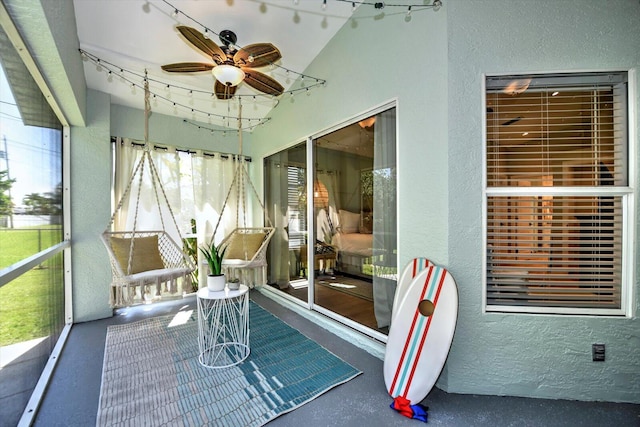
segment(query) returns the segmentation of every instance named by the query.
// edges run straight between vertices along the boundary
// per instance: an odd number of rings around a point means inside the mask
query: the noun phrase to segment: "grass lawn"
[[[31,256],[62,241],[62,230],[60,226],[47,226],[42,228],[35,227],[16,229],[12,229],[0,228],[0,269],[4,268]]]
[[[62,253],[61,252],[38,267],[0,287],[0,347],[58,333],[64,324],[64,293]],[[61,241],[61,229],[59,227],[48,231],[33,229],[10,230],[0,229],[0,269],[11,265]]]

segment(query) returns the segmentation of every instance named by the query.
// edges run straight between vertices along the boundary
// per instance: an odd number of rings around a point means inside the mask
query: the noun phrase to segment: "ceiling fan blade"
[[[242,67],[242,69],[245,73],[245,77],[244,82],[245,82],[254,88],[269,95],[278,96],[282,94],[284,90],[284,87],[274,79],[263,73],[254,70],[250,68]]]
[[[185,73],[192,72],[209,71],[215,66],[212,64],[193,62],[184,62],[182,63],[175,63],[163,65],[161,67],[164,71],[171,72],[183,72]]]
[[[228,86],[216,80],[214,87],[214,91],[216,98],[220,99],[225,100],[231,99],[234,95],[237,87],[235,86]]]
[[[226,60],[226,56],[222,49],[212,41],[209,39],[204,37],[204,35],[195,29],[187,26],[177,26],[178,31],[195,47],[213,59],[218,64],[223,62]]]
[[[240,48],[233,58],[235,64],[239,66],[252,68],[261,67],[273,63],[282,57],[280,51],[275,46],[270,43],[256,43],[258,44],[253,44]]]

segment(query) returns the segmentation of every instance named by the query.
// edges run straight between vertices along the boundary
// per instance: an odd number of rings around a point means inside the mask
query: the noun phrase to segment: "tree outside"
[[[0,215],[10,215],[12,211],[13,205],[9,194],[13,183],[15,182],[15,179],[8,179],[8,171],[0,171]]]

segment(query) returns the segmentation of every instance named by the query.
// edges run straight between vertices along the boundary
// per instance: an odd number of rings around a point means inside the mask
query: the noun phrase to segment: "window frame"
[[[635,272],[633,236],[635,235],[635,195],[637,178],[636,160],[637,152],[636,146],[637,136],[636,105],[637,94],[635,70],[600,70],[594,71],[498,73],[482,73],[482,92],[482,236],[482,313],[532,314],[549,315],[571,315],[631,317],[633,312]],[[488,255],[489,199],[493,196],[510,196],[533,195],[540,196],[543,189],[551,192],[558,196],[571,195],[575,196],[586,195],[593,196],[599,193],[592,187],[518,187],[488,187],[488,167],[487,162],[488,152],[487,97],[487,80],[491,78],[511,76],[524,76],[538,75],[542,77],[555,74],[565,74],[577,77],[594,72],[599,73],[613,72],[626,73],[627,77],[626,113],[627,123],[626,147],[627,151],[626,173],[627,185],[608,189],[605,193],[610,196],[621,197],[622,234],[621,245],[621,281],[620,288],[621,296],[619,308],[580,308],[545,306],[493,305],[488,303],[488,264],[490,260]]]

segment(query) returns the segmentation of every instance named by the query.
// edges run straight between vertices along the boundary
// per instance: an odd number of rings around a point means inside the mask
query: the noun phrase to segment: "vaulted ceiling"
[[[352,14],[351,2],[330,1],[324,9],[321,1],[274,0],[270,1],[246,0],[74,0],[80,48],[85,52],[84,71],[88,87],[109,94],[113,103],[140,109],[144,109],[144,72],[148,73],[152,111],[218,126],[237,129],[238,99],[242,102],[243,128],[249,130],[260,123],[278,103],[278,97],[266,96],[244,83],[240,84],[231,103],[212,96],[215,79],[209,71],[185,74],[170,73],[162,70],[161,65],[179,62],[212,62],[202,52],[192,46],[175,28],[179,25],[189,26],[206,35],[212,41],[221,46],[219,35],[222,30],[232,30],[237,36],[236,46],[241,47],[256,43],[270,43],[278,48],[283,57],[274,64],[256,69],[277,80],[284,88],[285,95],[299,88],[301,74]],[[302,84],[321,91],[322,76],[305,76]]]

